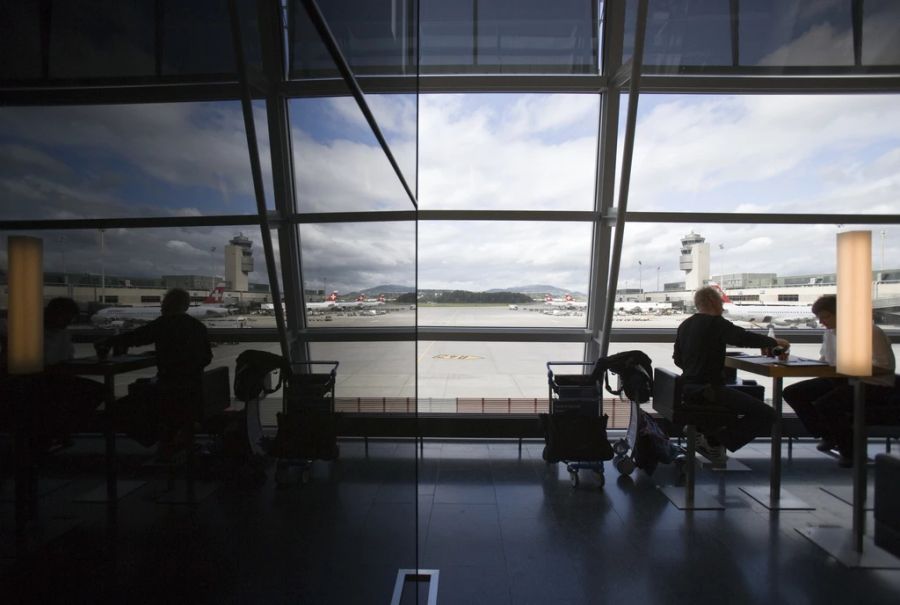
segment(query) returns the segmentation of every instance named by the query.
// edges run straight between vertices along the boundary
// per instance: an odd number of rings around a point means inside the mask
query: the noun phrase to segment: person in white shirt
[[[853,387],[846,378],[816,378],[796,383],[785,388],[783,394],[784,401],[792,407],[808,432],[815,437],[821,438],[817,448],[821,451],[838,450],[841,456],[839,464],[846,467],[852,465],[852,429]],[[873,325],[873,375],[861,378],[865,385],[866,408],[871,409],[879,406],[890,405],[895,386],[895,359],[889,339],[881,329]],[[824,295],[815,301],[811,309],[819,321],[826,329],[820,351],[820,359],[832,366],[836,365],[836,346],[837,300],[835,295]]]

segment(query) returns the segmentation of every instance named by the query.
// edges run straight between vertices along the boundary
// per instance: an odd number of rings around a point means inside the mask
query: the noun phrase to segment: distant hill
[[[378,296],[379,294],[396,293],[406,293],[415,292],[415,287],[411,286],[389,284],[387,285],[381,285],[366,289],[361,290],[360,292],[369,296]]]
[[[574,295],[579,293],[557,287],[550,285],[537,284],[535,285],[526,285],[511,287],[490,289],[485,292],[512,292],[550,294],[556,296],[560,296],[569,293]]]

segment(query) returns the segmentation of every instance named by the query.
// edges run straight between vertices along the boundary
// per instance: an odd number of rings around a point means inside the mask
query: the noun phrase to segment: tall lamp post
[[[639,295],[642,295],[642,261],[638,260],[639,270]]]

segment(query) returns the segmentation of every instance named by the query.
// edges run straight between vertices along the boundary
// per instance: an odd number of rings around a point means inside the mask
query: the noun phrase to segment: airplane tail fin
[[[338,292],[334,291],[328,296],[327,300],[333,302],[337,302]]]
[[[383,303],[385,302],[385,298],[384,294],[380,294],[377,300],[379,301],[377,302]]]
[[[546,294],[544,299],[545,303],[548,303],[553,302],[553,298],[551,294],[547,293],[549,294]]]
[[[212,289],[204,300],[203,302],[206,304],[220,304],[224,302],[224,284],[219,284]]]
[[[565,296],[565,301],[568,302],[572,302],[574,299],[570,293],[567,293]]]

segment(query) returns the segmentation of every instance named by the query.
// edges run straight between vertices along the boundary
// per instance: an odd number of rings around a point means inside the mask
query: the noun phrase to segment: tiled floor
[[[699,471],[700,487],[722,492],[731,506],[728,510],[688,513],[675,509],[655,487],[675,481],[674,467],[661,467],[652,478],[640,471],[623,478],[607,463],[607,483],[602,490],[589,472],[574,490],[562,465],[548,465],[541,460],[542,443],[526,442],[520,455],[516,441],[426,441],[418,462],[411,442],[370,441],[367,455],[362,441],[342,441],[339,463],[316,462],[308,484],[276,489],[272,469],[261,487],[228,480],[195,508],[153,502],[166,487],[163,477],[151,475],[146,486],[122,499],[114,533],[105,518],[104,505],[72,502],[76,494],[101,482],[101,476],[83,471],[92,457],[70,454],[54,462],[47,475],[76,479],[41,498],[41,528],[69,530],[19,561],[8,557],[0,561],[3,602],[330,603],[389,603],[398,568],[414,568],[439,569],[439,604],[720,603],[900,603],[900,571],[847,570],[794,530],[813,525],[850,526],[850,507],[820,488],[850,485],[850,473],[808,444],[795,446],[793,460],[784,463],[785,488],[815,506],[814,511],[771,513],[738,491],[739,486],[768,484],[768,442],[748,446],[738,455],[752,471],[726,474]],[[0,514],[7,537],[12,519],[12,503],[1,502]],[[147,472],[128,468],[123,475]]]

